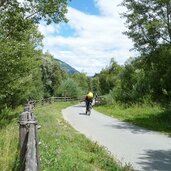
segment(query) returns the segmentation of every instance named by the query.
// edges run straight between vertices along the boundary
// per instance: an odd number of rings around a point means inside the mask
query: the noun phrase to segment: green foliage
[[[62,82],[58,90],[58,92],[61,96],[70,97],[79,97],[81,93],[80,87],[78,86],[77,81],[76,83],[73,79],[69,78],[63,81]]]
[[[148,53],[154,50],[159,47],[160,44],[171,44],[171,24],[170,26],[171,20],[170,16],[171,14],[171,4],[170,0],[158,0],[160,1],[152,0],[148,1],[140,0],[124,0],[122,4],[124,6],[128,9],[127,10],[123,15],[127,20],[126,21],[126,25],[129,29],[124,33],[129,36],[128,37],[132,39],[134,43],[134,47],[140,52],[144,53]]]
[[[79,95],[84,95],[88,92],[89,88],[89,78],[83,73],[77,73],[75,74],[71,77],[78,85],[81,91],[80,93],[82,93]]]
[[[171,72],[170,64],[171,66],[171,47],[168,45],[162,45],[161,47],[157,49],[153,52],[147,57],[146,58],[147,63],[146,70],[147,75],[149,79],[149,83],[151,88],[153,97],[157,99],[158,99],[158,101],[164,100],[165,101],[170,101],[171,99],[171,88],[170,84],[171,80],[170,78]]]
[[[18,110],[12,111],[8,109],[5,109],[1,112],[0,113],[0,151],[0,166],[1,166],[0,170],[7,171],[11,170],[16,171],[20,170],[19,169],[19,130],[17,122],[17,118],[21,110],[20,108],[16,109]]]
[[[41,20],[47,21],[45,22],[48,24],[52,23],[50,22],[58,23],[62,21],[66,22],[68,21],[65,16],[65,15],[67,12],[67,10],[68,0],[59,0],[61,1],[56,0],[46,1],[42,0],[36,1],[38,0],[26,0],[21,3],[21,4],[16,0],[11,1],[7,0],[2,0],[2,2],[0,2],[0,9],[5,11],[5,9],[9,9],[18,8],[16,9],[21,11],[23,17],[32,21],[35,23],[37,23]]]
[[[126,64],[124,69],[122,73],[121,81],[120,86],[118,90],[118,94],[116,94],[116,97],[118,97],[118,100],[126,103],[141,102],[146,95],[150,93],[148,82],[146,75],[146,73],[143,67],[143,65],[142,58],[136,58],[138,59],[133,59],[131,60]],[[115,89],[114,91],[116,91]]]
[[[99,90],[100,89],[102,94],[106,94],[110,92],[110,90],[111,90],[119,84],[118,80],[120,76],[121,70],[122,72],[122,67],[117,64],[114,60],[113,58],[112,58],[109,66],[108,66],[100,72],[100,74],[96,76],[97,78],[98,76],[99,80],[98,79],[100,86]]]
[[[126,25],[128,29],[125,33],[128,37],[132,39],[134,43],[134,48],[140,52],[140,56],[136,58],[130,58],[126,63],[124,67],[119,66],[115,61],[111,61],[110,65],[101,71],[99,75],[95,75],[99,80],[100,90],[102,94],[108,94],[105,98],[105,104],[121,103],[120,102],[128,105],[144,103],[158,102],[168,104],[171,100],[171,81],[170,77],[171,71],[171,46],[170,48],[171,40],[171,17],[170,19],[171,11],[171,2],[168,0],[163,0],[157,1],[153,0],[149,1],[139,0],[124,0],[121,5],[127,8],[127,10],[122,16],[126,18]]]
[[[41,37],[37,31],[35,26],[31,24],[29,27],[27,22],[27,29],[20,35],[17,37],[12,34],[19,32],[21,34],[19,30],[15,30],[9,34],[8,33],[8,38],[4,38],[0,39],[0,59],[1,57],[0,64],[0,92],[1,96],[0,100],[0,104],[7,104],[7,106],[15,106],[21,103],[30,97],[35,98],[41,97],[41,80],[39,67],[40,63],[40,54],[39,50],[36,50],[33,41],[37,40],[37,43]],[[4,30],[4,35],[7,33]],[[9,24],[8,22],[5,24]],[[15,19],[18,20],[18,18]],[[22,40],[21,38],[22,35]]]
[[[92,78],[90,77],[88,77],[88,91],[93,91],[93,87]]]
[[[101,93],[100,84],[99,77],[95,77],[93,78],[92,79],[92,90],[94,93],[95,94],[100,95]]]
[[[42,80],[44,88],[44,98],[50,97],[51,96],[55,96],[57,94],[57,90],[59,87],[61,83],[67,76],[66,72],[61,69],[58,63],[53,57],[52,55],[47,52],[43,55],[42,62],[43,60],[41,68],[42,70]]]
[[[16,107],[17,105],[25,103],[28,99],[32,98],[37,99],[42,98],[43,94],[43,86],[41,78],[42,74],[40,67],[42,65],[42,53],[40,49],[42,44],[42,36],[37,30],[37,26],[34,24],[43,19],[49,24],[53,22],[57,23],[61,21],[66,21],[65,15],[67,11],[67,0],[62,0],[58,1],[54,0],[45,2],[44,0],[39,1],[33,0],[27,0],[22,2],[21,4],[16,0],[11,1],[7,0],[2,0],[0,3],[0,45],[0,110],[6,107]],[[52,82],[49,89],[46,93],[54,96],[55,92],[61,81],[61,77],[64,76],[58,66],[54,64],[52,68],[51,74],[49,77]],[[45,84],[44,87],[47,87],[47,82],[43,80]]]
[[[97,92],[95,88],[95,86],[99,86],[100,85],[95,85],[93,81],[93,78],[89,77],[87,77],[85,73],[76,73],[73,75],[69,75],[69,77],[63,80],[63,82],[61,84],[59,90],[58,88],[56,94],[61,96],[78,97],[84,96],[88,93],[87,92],[91,90],[95,94]]]
[[[114,105],[107,105],[95,107],[95,109],[110,116],[117,118],[121,120],[135,124],[140,126],[146,128],[153,130],[162,132],[167,133],[170,135],[171,135],[171,128],[170,124],[171,120],[171,110],[169,109],[165,109],[160,106],[155,104],[151,105],[147,104],[139,105],[126,106],[122,104],[119,104],[115,103]]]
[[[158,102],[168,104],[171,100],[171,90],[170,81],[171,83],[170,77],[171,71],[170,67],[171,63],[171,49],[169,45],[162,45],[154,51],[147,55],[143,55],[139,57],[135,58],[130,58],[126,63],[124,67],[120,71],[111,74],[108,68],[104,71],[94,78],[98,78],[102,94],[110,94],[105,99],[104,103],[111,103],[120,102],[129,104],[140,103],[145,103]],[[110,81],[107,81],[108,77]],[[109,84],[111,80],[112,84]]]
[[[142,99],[151,99],[155,101],[167,103],[171,100],[170,72],[171,56],[171,47],[170,49],[171,41],[171,16],[171,2],[168,0],[158,0],[160,1],[153,0],[149,1],[139,0],[124,0],[122,5],[126,7],[127,11],[122,15],[127,19],[126,24],[128,29],[125,33],[128,37],[132,39],[134,43],[134,48],[139,51],[141,55],[138,59],[134,60],[128,65],[126,65],[124,73],[123,72],[124,79],[122,79],[122,86],[123,94],[127,93],[126,97],[129,97],[131,101],[142,101]],[[128,101],[128,99],[125,100]]]
[[[58,23],[62,21],[66,22],[68,21],[65,17],[66,12],[67,14],[67,10],[68,0],[53,0],[49,1],[39,0],[40,1],[32,0],[27,0],[27,4],[26,7],[25,7],[30,14],[27,18],[31,18],[33,21],[38,22],[43,19],[44,20],[48,23],[46,24],[50,24],[51,22]]]
[[[163,102],[167,103],[171,100],[171,96],[170,91],[171,93],[170,78],[170,74],[171,54],[171,50],[170,46],[166,45],[164,45],[152,52],[148,55],[137,58],[132,60],[128,63],[126,64],[124,69],[123,72],[121,80],[121,88],[123,96],[128,97],[123,101],[128,101],[133,102],[134,101],[142,102],[145,100],[150,99],[157,102]]]

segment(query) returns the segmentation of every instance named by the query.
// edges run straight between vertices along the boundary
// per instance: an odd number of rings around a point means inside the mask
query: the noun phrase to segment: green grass
[[[167,110],[161,107],[156,105],[152,106],[144,105],[140,106],[136,105],[128,108],[124,108],[123,106],[116,104],[117,105],[113,105],[107,106],[108,105],[93,107],[98,111],[108,115],[119,119],[123,121],[129,122],[134,124],[148,129],[157,131],[169,134],[170,136],[171,134],[171,110]]]
[[[12,111],[6,109],[1,113],[0,114],[0,170],[5,171],[18,171],[19,169],[19,132],[18,117],[21,110],[21,108],[20,108],[16,110],[12,112]]]
[[[102,147],[101,147],[96,143],[94,143],[89,140],[83,135],[74,130],[72,127],[65,122],[61,114],[61,109],[62,109],[72,104],[68,102],[62,103],[55,103],[50,105],[42,106],[37,107],[35,112],[41,128],[38,133],[40,143],[39,147],[41,170],[44,171],[58,171],[56,170],[65,171],[126,171],[131,170],[129,166],[121,167],[121,164],[116,162],[112,156]]]

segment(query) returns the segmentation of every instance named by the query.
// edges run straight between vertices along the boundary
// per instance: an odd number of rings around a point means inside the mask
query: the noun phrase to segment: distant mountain
[[[76,73],[79,73],[79,71],[78,71],[74,68],[72,67],[68,64],[58,59],[55,59],[60,65],[62,69],[66,71],[67,73],[72,75]]]

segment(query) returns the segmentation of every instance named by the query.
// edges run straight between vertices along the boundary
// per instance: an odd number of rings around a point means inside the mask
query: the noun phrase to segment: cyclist
[[[86,115],[89,110],[90,106],[93,101],[93,94],[90,90],[86,96],[85,100],[86,104]]]

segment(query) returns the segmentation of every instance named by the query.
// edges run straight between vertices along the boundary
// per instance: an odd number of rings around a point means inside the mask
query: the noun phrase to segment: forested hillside
[[[60,65],[62,69],[68,73],[68,74],[72,75],[80,72],[77,71],[77,70],[68,64],[58,59],[55,59]]]

